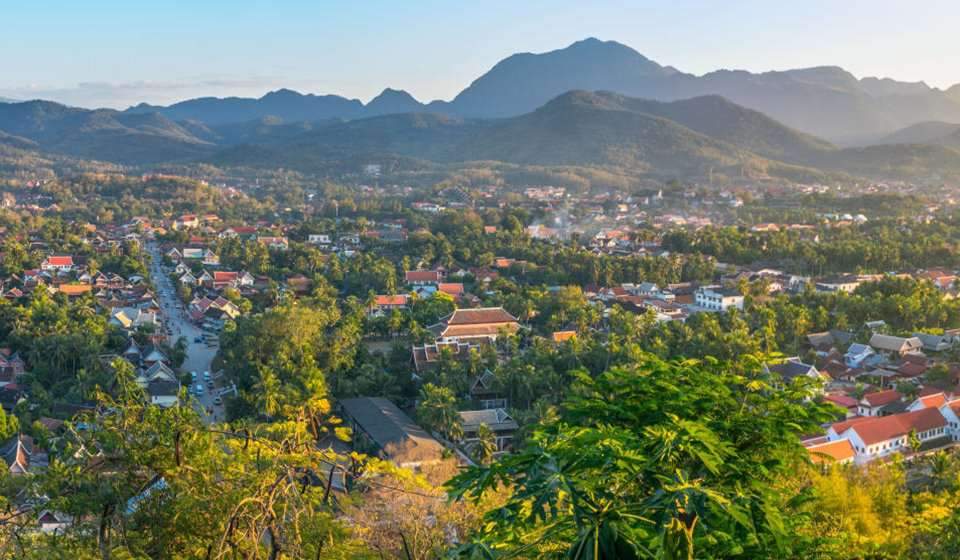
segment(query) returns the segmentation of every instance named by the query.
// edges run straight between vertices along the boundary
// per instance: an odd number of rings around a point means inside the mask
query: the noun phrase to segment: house
[[[516,421],[502,408],[464,411],[459,412],[464,435],[461,441],[467,448],[477,445],[479,441],[478,434],[481,425],[486,425],[494,433],[496,440],[496,448],[495,455],[501,454],[511,449],[513,437],[519,427]]]
[[[399,294],[397,295],[377,295],[371,308],[368,312],[369,316],[377,317],[386,315],[395,310],[404,310],[408,309],[409,305],[410,296],[406,294]]]
[[[81,284],[70,283],[66,284],[62,284],[57,287],[57,291],[69,297],[78,297],[92,292],[93,286],[89,284]]]
[[[950,401],[945,393],[941,392],[920,396],[907,406],[907,411],[912,411],[921,410],[925,408],[936,408],[938,409]]]
[[[487,369],[473,380],[469,391],[471,399],[477,402],[481,409],[485,409],[506,408],[508,403],[496,386],[496,379],[493,372]]]
[[[516,333],[520,327],[518,320],[500,306],[492,308],[458,309],[441,319],[440,322],[428,328],[434,335],[438,341],[448,342],[459,341],[474,341],[484,339],[492,341],[502,332],[509,334]]]
[[[287,250],[289,247],[289,242],[286,237],[272,236],[258,236],[258,242],[265,245],[270,249],[275,250]]]
[[[922,341],[916,337],[911,337],[907,338],[881,334],[873,334],[870,339],[869,344],[874,350],[890,358],[897,358],[902,357],[909,353],[922,351],[923,345]]]
[[[219,257],[208,248],[183,248],[182,257],[185,260],[199,260],[205,266],[219,266]]]
[[[858,412],[860,416],[882,416],[900,412],[906,409],[905,405],[902,401],[902,395],[897,391],[893,389],[889,389],[866,394],[861,398],[858,404]]]
[[[73,256],[48,256],[40,265],[40,270],[51,272],[68,272],[73,270],[75,266]]]
[[[852,293],[861,283],[860,277],[852,275],[841,276],[825,278],[816,282],[815,286],[817,291],[824,292],[839,292]]]
[[[840,439],[833,441],[828,441],[806,446],[812,462],[816,464],[845,464],[852,463],[855,459],[856,453],[849,439]]]
[[[921,340],[923,351],[940,352],[945,351],[953,347],[957,341],[957,336],[955,332],[949,331],[938,335],[919,332],[914,332],[913,337]]]
[[[145,359],[145,364],[150,363],[149,367],[137,378],[137,382],[146,392],[152,404],[166,408],[178,405],[181,385],[177,376],[163,360],[156,360],[151,362]]]
[[[424,462],[433,462],[441,460],[444,448],[439,442],[388,399],[377,397],[360,397],[341,400],[339,404],[342,415],[347,427],[351,428],[353,436],[352,443],[354,450],[375,454],[385,459],[403,461],[398,466],[405,467],[415,467]],[[400,452],[412,449],[413,459],[400,457]]]
[[[726,311],[733,308],[742,310],[744,305],[744,296],[740,294],[737,290],[733,289],[716,286],[706,286],[698,289],[695,293],[695,305],[700,308],[710,311]]]
[[[857,399],[841,393],[836,394],[828,394],[823,397],[824,402],[829,402],[845,410],[845,417],[850,418],[858,416],[859,402]]]
[[[257,227],[253,226],[235,226],[224,229],[217,237],[224,238],[251,237],[257,234]]]
[[[935,440],[943,439],[946,444],[951,436],[948,420],[940,410],[935,408],[927,408],[919,410],[880,417],[854,418],[833,424],[827,431],[828,441],[848,440],[855,451],[854,463],[863,464],[899,452],[912,451],[910,440],[914,433],[920,443],[929,445]]]
[[[796,379],[804,377],[814,380],[820,384],[824,384],[833,380],[828,374],[820,372],[815,366],[803,363],[799,357],[791,357],[781,363],[765,366],[768,372],[779,374],[782,379],[786,384],[790,384]]]
[[[943,291],[948,291],[955,285],[957,278],[955,273],[941,269],[930,269],[925,271],[920,272],[917,276],[918,279],[925,279],[930,281],[939,289]]]
[[[447,294],[454,298],[454,300],[459,300],[465,293],[463,283],[444,283],[442,282],[437,284],[437,291]]]
[[[330,234],[309,234],[307,241],[309,244],[321,246],[327,246],[333,243]]]
[[[459,362],[466,362],[470,357],[471,350],[482,351],[482,342],[465,342],[451,341],[449,342],[438,342],[434,344],[427,344],[412,347],[412,358],[416,373],[421,374],[437,366],[444,352],[452,359]]]
[[[825,354],[838,346],[844,345],[848,343],[852,337],[851,333],[844,331],[834,330],[815,333],[811,333],[806,336],[807,344],[817,352]]]
[[[212,274],[213,278],[212,283],[212,288],[219,290],[229,287],[234,288],[238,287],[239,273],[230,271],[214,271]]]
[[[197,216],[193,214],[185,214],[176,219],[171,226],[173,230],[178,230],[198,228],[200,226],[200,222]]]
[[[40,512],[37,517],[37,523],[41,532],[47,534],[55,534],[65,532],[73,523],[73,517],[67,514],[53,510],[48,509]]]
[[[10,475],[19,476],[35,473],[39,469],[45,468],[48,464],[48,457],[46,452],[36,446],[34,439],[30,436],[19,433],[0,448],[0,455],[3,459]]]
[[[422,286],[430,284],[437,284],[443,281],[443,274],[441,271],[433,270],[414,270],[414,271],[405,271],[405,280],[408,285],[417,286]]]
[[[844,357],[844,362],[847,367],[854,368],[861,368],[868,359],[876,353],[871,346],[855,343],[850,345]]]
[[[141,326],[150,325],[155,327],[159,325],[156,313],[146,311],[136,307],[123,307],[112,309],[109,321],[110,324],[126,330],[133,330]]]

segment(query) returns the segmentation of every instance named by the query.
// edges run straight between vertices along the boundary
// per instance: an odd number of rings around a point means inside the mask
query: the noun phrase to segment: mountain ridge
[[[502,118],[530,113],[558,95],[572,90],[611,91],[631,97],[667,101],[717,94],[735,103],[760,112],[792,128],[844,145],[869,143],[910,125],[927,121],[960,121],[960,84],[943,92],[922,82],[902,82],[887,78],[857,78],[843,68],[827,65],[781,71],[753,72],[735,69],[720,69],[697,76],[649,59],[631,47],[618,42],[589,38],[543,53],[517,53],[500,60],[449,101],[420,102],[404,90],[387,89],[367,103],[337,95],[301,94],[287,89],[275,90],[259,98],[200,98],[187,100],[165,107],[141,104],[126,110],[130,112],[158,111],[174,121],[195,120],[210,125],[233,124],[273,116],[288,122],[362,118],[402,112],[440,112],[468,118]]]

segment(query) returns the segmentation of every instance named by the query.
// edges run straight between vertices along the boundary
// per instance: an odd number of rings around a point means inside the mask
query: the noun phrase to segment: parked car
[[[220,396],[216,396],[213,401],[215,405],[222,405],[223,401],[221,397]]]

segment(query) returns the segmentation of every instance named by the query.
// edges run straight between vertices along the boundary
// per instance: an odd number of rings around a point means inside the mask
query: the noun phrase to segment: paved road
[[[223,406],[214,404],[214,393],[220,391],[222,379],[214,379],[215,389],[209,389],[203,379],[203,372],[208,371],[212,377],[214,373],[211,367],[217,348],[208,346],[205,341],[195,342],[205,333],[190,321],[171,281],[168,275],[170,270],[163,266],[159,249],[154,243],[147,247],[152,256],[151,273],[166,324],[171,330],[169,341],[172,347],[181,336],[187,340],[186,358],[180,369],[185,372],[197,372],[197,384],[203,384],[203,393],[197,396],[194,390],[196,386],[190,388],[190,393],[197,401],[206,421],[211,422],[224,420]]]

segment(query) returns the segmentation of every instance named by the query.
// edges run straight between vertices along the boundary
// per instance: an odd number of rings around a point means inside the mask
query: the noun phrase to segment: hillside
[[[41,150],[91,159],[101,159],[123,163],[145,163],[194,158],[212,150],[212,144],[195,136],[190,130],[156,113],[125,113],[109,110],[86,110],[44,101],[0,105],[0,131],[35,143]]]
[[[479,130],[458,147],[457,151],[463,159],[495,160],[526,164],[551,165],[609,165],[639,170],[686,175],[706,173],[711,166],[726,167],[741,164],[751,155],[735,146],[693,131],[667,119],[632,111],[610,104],[606,97],[584,92],[573,92],[559,97],[532,113],[506,120]]]
[[[714,170],[772,169],[779,167],[737,142],[742,141],[798,161],[812,152],[832,149],[827,143],[796,132],[758,114],[715,98],[700,98],[675,104],[651,103],[612,94],[577,91],[561,95],[538,110],[518,117],[495,120],[462,120],[429,113],[391,115],[324,125],[291,140],[228,149],[213,158],[213,163],[251,163],[307,169],[325,162],[363,154],[390,154],[442,163],[473,161],[497,161],[527,165],[562,166],[602,166],[658,176],[703,176]]]
[[[276,117],[286,121],[312,121],[336,118],[352,118],[362,116],[363,105],[360,101],[335,95],[323,95],[303,94],[287,89],[282,89],[269,93],[258,99],[233,97],[229,98],[215,98],[211,97],[188,100],[166,107],[140,105],[127,110],[128,113],[159,113],[172,120],[195,120],[212,126],[252,121],[269,117]]]
[[[930,144],[960,147],[960,124],[934,121],[919,123],[900,130],[879,140],[876,144]]]
[[[603,91],[594,95],[604,96],[610,104],[628,110],[666,118],[702,134],[723,140],[767,157],[789,161],[806,160],[824,151],[836,149],[831,144],[823,140],[787,127],[759,112],[742,107],[719,96],[705,96],[671,102],[662,102],[628,97]]]
[[[897,144],[895,145],[877,145],[860,148],[849,148],[827,153],[810,163],[818,168],[841,171],[855,175],[888,179],[919,179],[951,177],[960,180],[960,150],[942,145]]]

